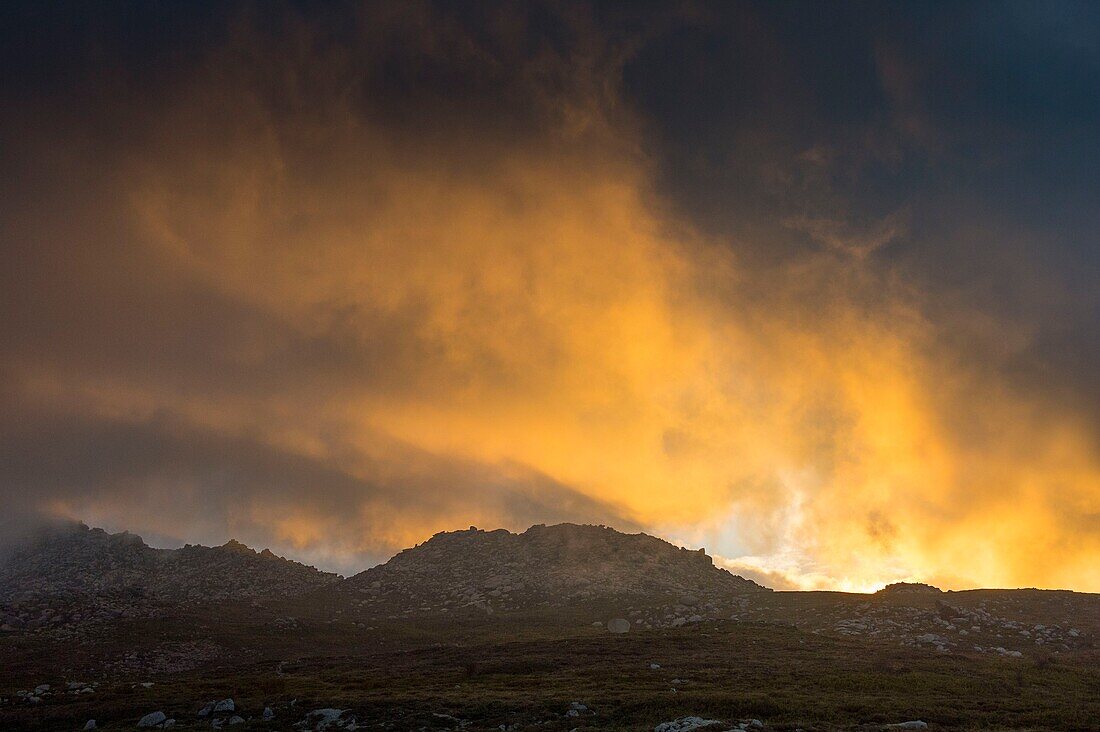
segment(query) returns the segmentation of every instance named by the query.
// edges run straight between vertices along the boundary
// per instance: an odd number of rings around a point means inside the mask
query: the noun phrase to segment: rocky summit
[[[563,524],[550,526],[538,525],[518,534],[501,529],[489,531],[477,529],[440,533],[423,543],[396,555],[388,562],[352,577],[340,589],[361,595],[363,604],[387,604],[423,610],[475,608],[494,610],[569,605],[609,599],[638,601],[661,600],[692,606],[752,593],[771,592],[760,585],[715,566],[704,550],[687,550],[646,534],[625,534],[604,526]]]
[[[76,523],[46,528],[10,551],[0,566],[0,621],[5,629],[58,625],[64,623],[152,614],[159,605],[297,595],[340,581],[340,576],[279,557],[267,550],[259,553],[233,540],[220,547],[189,545],[179,549],[159,549],[148,546],[139,536],[126,532],[113,534]]]

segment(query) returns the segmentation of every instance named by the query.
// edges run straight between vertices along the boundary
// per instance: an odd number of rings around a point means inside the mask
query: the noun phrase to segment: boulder
[[[620,634],[627,633],[630,629],[631,625],[629,621],[623,618],[615,618],[607,622],[607,627],[610,632],[614,634]]]
[[[167,718],[165,714],[161,711],[155,711],[142,717],[136,726],[144,728],[156,727],[166,722]]]
[[[294,726],[301,728],[317,730],[325,730],[337,725],[346,710],[331,708],[322,708],[313,710],[307,714],[305,719]]]

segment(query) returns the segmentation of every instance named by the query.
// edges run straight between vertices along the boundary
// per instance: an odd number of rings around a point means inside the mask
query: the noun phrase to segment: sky
[[[412,2],[393,3],[7,2],[0,11],[0,533],[11,538],[42,521],[63,518],[140,534],[162,546],[239,540],[344,573],[359,571],[440,531],[578,521],[655,534],[711,553],[719,564],[778,589],[873,590],[895,580],[927,581],[945,588],[1034,586],[1100,592],[1100,103],[1100,7],[1094,3]]]

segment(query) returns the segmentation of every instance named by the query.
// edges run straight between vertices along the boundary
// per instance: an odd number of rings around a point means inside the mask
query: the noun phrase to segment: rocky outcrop
[[[874,594],[885,595],[937,595],[942,594],[942,590],[935,586],[923,583],[899,582],[889,584]]]
[[[757,584],[715,566],[704,550],[691,551],[645,534],[624,534],[603,526],[564,524],[551,526],[537,525],[518,535],[504,530],[483,531],[473,527],[465,531],[439,533],[416,547],[401,552],[385,564],[352,577],[341,586],[341,590],[359,595],[363,603],[391,604],[424,611],[467,608],[502,609],[573,604],[611,598],[618,600],[656,598],[697,603],[767,590]]]

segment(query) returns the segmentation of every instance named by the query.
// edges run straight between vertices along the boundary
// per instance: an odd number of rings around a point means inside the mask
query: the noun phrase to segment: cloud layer
[[[1033,350],[1051,333],[1043,319],[994,307],[930,266],[942,244],[925,243],[927,203],[906,190],[859,197],[845,180],[949,153],[950,145],[902,52],[878,42],[868,80],[891,114],[859,121],[822,119],[809,138],[775,124],[780,111],[751,104],[756,121],[713,109],[705,119],[726,121],[734,158],[705,131],[691,139],[651,87],[672,89],[672,80],[638,75],[691,39],[712,12],[657,15],[576,5],[566,9],[411,5],[317,10],[199,9],[185,19],[151,9],[89,25],[54,66],[40,64],[48,42],[66,40],[59,18],[20,18],[52,32],[11,53],[33,79],[4,91],[2,224],[6,267],[0,275],[1,326],[0,491],[13,516],[60,514],[182,541],[241,539],[346,570],[376,561],[441,529],[574,520],[663,533],[795,586],[865,588],[907,577],[953,585],[1035,585],[1100,590],[1100,461],[1093,415],[1037,376],[1058,368]],[[756,83],[796,100],[781,39],[744,30],[780,22],[753,13],[726,21],[744,54],[725,65],[764,71],[741,91],[751,102]],[[1028,281],[1061,281],[1055,268]],[[966,217],[949,234],[964,237]]]

